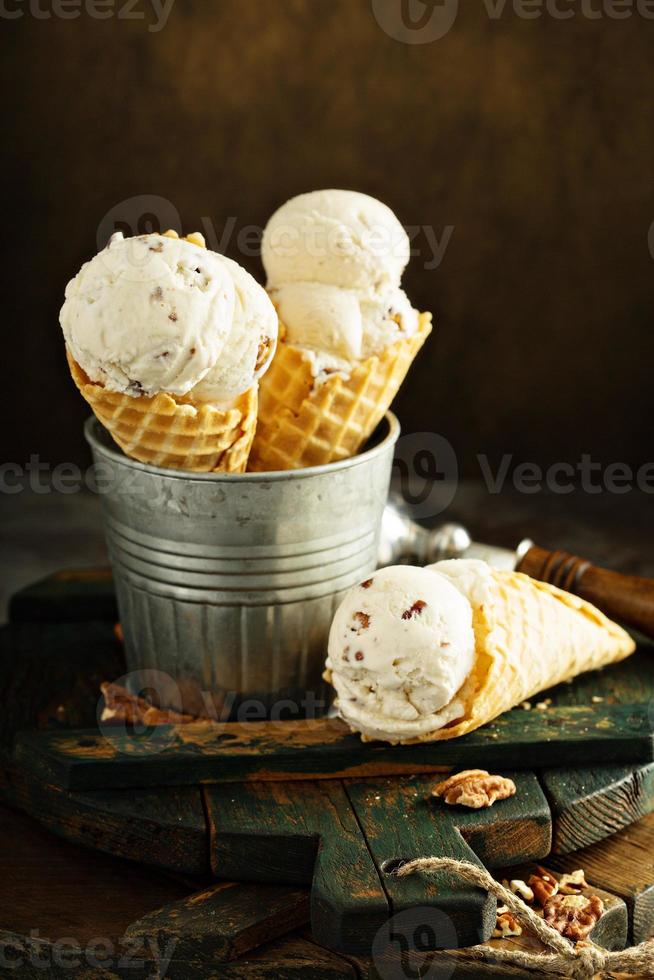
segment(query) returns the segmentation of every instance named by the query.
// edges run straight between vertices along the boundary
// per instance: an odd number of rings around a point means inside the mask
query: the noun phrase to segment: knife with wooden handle
[[[514,550],[473,542],[463,525],[449,523],[432,530],[425,529],[412,520],[401,503],[391,500],[384,513],[379,553],[379,565],[407,562],[415,562],[423,565],[450,558],[473,558],[485,560],[494,567],[522,572],[575,594],[595,605],[609,617],[654,639],[654,579],[618,573],[594,565],[589,561],[561,550],[549,551],[526,539]]]
[[[516,570],[575,594],[595,605],[611,618],[635,629],[654,639],[654,579],[623,574],[596,566],[585,560],[561,550],[551,551],[532,545],[517,562]]]

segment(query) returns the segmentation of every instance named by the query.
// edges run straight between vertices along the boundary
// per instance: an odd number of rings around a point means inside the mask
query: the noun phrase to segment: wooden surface
[[[637,820],[654,809],[654,764],[642,767],[624,766],[601,766],[594,769],[563,768],[547,770],[541,774],[542,784],[552,808],[553,824],[553,853],[564,854],[602,839]]]
[[[39,778],[48,778],[69,789],[121,788],[239,782],[246,780],[278,780],[406,774],[441,771],[452,768],[510,768],[552,766],[562,758],[588,766],[609,761],[651,762],[654,756],[654,718],[647,705],[586,705],[527,712],[517,708],[468,735],[440,742],[400,746],[364,742],[339,719],[292,720],[281,722],[233,722],[212,726],[202,722],[132,731],[88,730],[45,733],[24,732],[17,738],[15,763]]]
[[[230,787],[207,786],[204,790],[210,822],[212,871],[218,876],[250,881],[277,881],[312,884],[312,929],[317,939],[331,948],[351,952],[368,946],[390,916],[412,909],[418,925],[426,910],[437,909],[452,920],[454,943],[467,946],[488,938],[494,925],[494,902],[478,890],[440,879],[427,883],[393,878],[385,870],[398,860],[437,853],[492,864],[542,857],[549,852],[551,833],[549,810],[535,775],[528,773],[512,773],[520,792],[493,810],[469,811],[449,806],[429,796],[434,781],[426,778],[345,781],[241,784]]]
[[[122,857],[186,874],[207,874],[209,869],[206,822],[200,787],[172,788],[163,792],[136,790],[128,792],[101,790],[90,793],[71,793],[48,781],[33,779],[23,771],[7,768],[4,795],[61,837]]]
[[[144,946],[155,939],[160,949],[174,940],[176,956],[195,966],[200,976],[210,961],[232,961],[307,923],[309,919],[309,896],[306,890],[275,885],[252,885],[221,882],[147,914],[129,925],[124,934],[125,938]]]
[[[630,929],[629,936],[630,942],[638,943],[654,934],[654,813],[649,815],[609,838],[567,856],[552,856],[548,860],[553,867],[566,872],[577,867],[584,867],[587,871],[587,877],[600,887],[607,888],[624,900],[629,912]]]
[[[210,977],[268,980],[314,980],[320,978],[359,980],[403,980],[415,976],[471,978],[509,976],[524,977],[524,973],[489,968],[467,960],[465,951],[416,953],[398,958],[398,942],[410,946],[416,939],[410,923],[398,916],[393,919],[394,939],[389,948],[378,939],[366,953],[342,955],[321,948],[304,929],[279,936],[281,929],[293,929],[308,900],[303,891],[256,885],[218,885],[192,893],[192,884],[181,884],[163,875],[75,847],[46,834],[28,818],[0,807],[0,945],[8,960],[22,961],[7,974],[23,980],[39,977],[68,977],[145,980],[158,964],[169,980],[205,980]],[[596,890],[598,883],[589,871],[590,890],[601,895],[610,913],[593,938],[613,943],[624,908],[619,900]],[[624,834],[605,842],[602,865],[606,874],[615,874],[623,858],[618,846]],[[517,940],[491,940],[491,944],[538,950],[538,944],[525,936]],[[233,944],[247,948],[235,959],[225,963],[220,957]],[[222,913],[211,920],[207,904],[213,899]],[[196,922],[187,918],[195,902],[203,907]],[[80,969],[69,969],[67,957],[78,957]],[[94,953],[101,958],[102,968],[87,961]],[[130,967],[118,960],[130,954]],[[90,943],[102,937],[105,948]],[[30,962],[38,953],[39,965]],[[65,967],[56,965],[64,957]]]
[[[277,881],[311,885],[311,913],[312,931],[318,940],[332,949],[354,951],[368,948],[372,938],[388,918],[388,907],[381,881],[344,789],[339,781],[321,783],[301,783],[237,784],[228,791],[205,788],[210,827],[211,866],[217,876],[249,881]]]
[[[67,839],[183,874],[213,874],[256,882],[312,885],[311,918],[318,937],[324,944],[352,952],[367,947],[385,923],[401,913],[416,920],[434,912],[446,916],[453,933],[442,941],[470,945],[488,937],[493,926],[492,903],[483,893],[437,881],[427,884],[390,878],[384,871],[388,861],[435,852],[478,860],[490,866],[546,856],[553,835],[559,852],[595,840],[647,811],[654,803],[650,785],[653,766],[588,768],[595,736],[605,762],[616,749],[615,726],[635,717],[652,727],[641,654],[624,664],[551,691],[552,705],[545,711],[517,709],[468,738],[431,746],[403,747],[363,744],[337,721],[180,726],[154,729],[141,735],[122,730],[73,732],[63,726],[69,717],[88,716],[95,721],[97,692],[86,679],[111,664],[122,673],[121,653],[108,624],[83,620],[70,624],[13,624],[6,633],[7,650],[16,635],[27,653],[7,688],[19,697],[32,686],[48,687],[51,676],[63,697],[63,664],[70,663],[68,707],[62,719],[27,699],[21,720],[54,729],[23,734],[8,774],[4,794]],[[533,767],[542,759],[575,758],[569,728],[576,730],[577,755],[587,764],[583,770],[544,770],[541,786],[534,771],[514,772],[520,793],[492,810],[473,814],[428,799],[433,777],[381,779],[386,767],[405,776],[433,753],[438,757],[422,764],[437,771],[454,764],[499,768],[503,753]],[[198,946],[215,944],[211,897],[201,904]],[[161,933],[189,917],[183,903],[160,915]],[[32,600],[32,615],[48,592],[43,585]],[[56,580],[57,601],[64,601],[66,585]],[[16,668],[7,655],[4,672],[11,676]],[[223,957],[232,940],[223,934]],[[159,782],[187,784],[156,789]],[[359,777],[340,781],[341,773]],[[68,585],[79,590],[75,576]],[[562,738],[562,717],[568,718]]]
[[[55,624],[36,622],[11,624],[0,627],[0,750],[8,748],[16,732],[24,728],[85,727],[96,725],[99,684],[108,677],[119,677],[125,670],[123,652],[115,640],[111,622],[85,622],[81,630],[77,624]]]
[[[612,834],[650,812],[654,806],[654,769],[653,765],[604,765],[589,767],[571,767],[566,759],[566,766],[542,771],[541,779],[552,808],[553,818],[553,847],[558,854],[581,848]],[[654,668],[650,647],[645,646],[615,671],[611,669],[582,675],[569,685],[562,685],[556,689],[556,701],[560,706],[593,703],[593,698],[601,700],[598,706],[641,703],[654,715]]]

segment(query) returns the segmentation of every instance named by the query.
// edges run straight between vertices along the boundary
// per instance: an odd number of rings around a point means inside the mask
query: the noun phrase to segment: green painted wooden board
[[[541,773],[541,780],[552,809],[553,819],[553,853],[565,854],[599,841],[640,819],[654,809],[654,767],[651,763],[640,765],[635,759],[624,765],[611,765],[607,758],[605,764],[591,767],[574,765],[574,760],[566,760],[566,767],[546,769]],[[556,704],[563,707],[585,705],[599,699],[598,707],[639,703],[654,719],[654,646],[647,642],[635,655],[613,668],[580,676],[571,684],[562,685],[551,692]]]
[[[206,786],[204,790],[210,826],[211,866],[216,876],[256,882],[280,881],[292,884],[311,884],[311,920],[314,937],[322,944],[336,950],[354,952],[369,949],[390,918],[399,913],[410,913],[416,929],[432,928],[436,945],[471,945],[489,938],[495,923],[495,901],[484,892],[440,877],[429,881],[420,878],[398,879],[389,873],[400,859],[445,854],[481,863],[481,859],[494,864],[543,858],[549,851],[551,836],[550,811],[534,773],[505,773],[516,779],[519,793],[490,810],[472,811],[446,805],[430,796],[433,778],[278,783],[241,783],[230,786]]]
[[[590,705],[527,712],[517,708],[469,735],[441,742],[402,746],[363,742],[337,719],[264,722],[162,726],[139,732],[124,730],[100,733],[96,730],[21,734],[16,741],[15,763],[48,777],[70,789],[121,788],[227,782],[405,774],[437,771],[450,768],[535,767],[551,765],[563,758],[589,765],[617,761],[651,762],[654,758],[654,721],[647,705]]]
[[[337,954],[320,947],[305,929],[275,939],[308,914],[307,894],[291,887],[221,883],[191,894],[172,880],[62,843],[39,832],[34,822],[0,806],[0,944],[11,967],[5,973],[21,977],[99,977],[144,980],[160,975],[173,980],[206,980],[210,977],[270,980],[332,978],[391,980],[412,977],[501,977],[509,974],[472,962],[465,950],[447,953],[425,950],[424,934],[415,934],[413,922],[400,915],[392,919],[393,940],[387,950],[379,941],[363,954]],[[612,949],[624,944],[625,904],[599,888],[593,867],[592,888],[605,902],[606,912],[592,933],[593,940]],[[100,935],[111,945],[107,960],[101,951],[102,969],[88,963],[88,947]],[[538,951],[538,942],[526,932],[520,938],[500,941],[503,946]],[[600,865],[605,874],[615,873],[615,861],[606,850]],[[62,950],[55,939],[65,936],[77,936]],[[38,938],[29,935],[34,921],[40,925]],[[39,962],[29,963],[29,951],[39,955]],[[79,972],[70,963],[70,958],[80,963]],[[524,878],[528,869],[521,868],[517,875]],[[417,939],[420,951],[412,951]]]
[[[155,910],[130,924],[124,934],[126,939],[144,944],[154,938],[158,948],[165,948],[174,941],[175,956],[194,966],[200,977],[202,968],[210,962],[231,961],[309,922],[309,896],[307,890],[276,885],[256,885],[221,882],[164,907]]]
[[[160,791],[144,789],[121,792],[101,790],[90,793],[71,793],[51,782],[32,778],[24,771],[9,768],[3,795],[64,839],[102,850],[119,857],[137,860],[145,864],[191,875],[207,875],[209,871],[206,822],[200,787],[181,787]]]
[[[412,804],[410,785],[434,780],[405,778],[419,763],[407,753],[419,749],[458,751],[464,739],[439,745],[400,748],[362,744],[336,721],[303,727],[254,725],[222,729],[216,752],[223,767],[218,775],[193,726],[152,732],[142,740],[126,734],[118,754],[111,735],[107,758],[98,758],[98,730],[80,736],[63,730],[22,735],[8,794],[62,836],[114,853],[192,873],[224,861],[223,873],[246,865],[253,881],[272,881],[274,867],[293,883],[314,881],[316,920],[326,942],[346,947],[363,929],[370,935],[383,912],[384,923],[395,908],[414,913],[407,879],[405,895],[384,872],[385,858],[403,842],[416,848],[413,854],[462,849],[491,865],[543,857],[553,828],[554,838],[581,844],[615,822],[589,821],[586,806],[593,811],[615,797],[616,787],[647,773],[651,764],[624,765],[616,784],[617,760],[608,744],[626,744],[608,733],[626,718],[651,757],[651,659],[645,654],[600,674],[589,675],[552,693],[554,708],[544,713],[515,711],[478,733],[474,756],[426,758],[426,769],[487,765],[501,770],[509,767],[510,754],[503,755],[502,724],[514,727],[522,756],[514,765],[544,766],[537,752],[558,747],[556,762],[562,753],[560,708],[568,704],[566,718],[576,719],[576,744],[585,765],[601,745],[603,768],[596,767],[591,793],[580,769],[578,783],[559,771],[558,784],[550,769],[542,775],[554,823],[533,771],[516,771],[520,796],[497,805],[482,818],[417,795]],[[85,623],[82,615],[74,627],[17,622],[6,630],[0,685],[24,705],[5,727],[5,738],[21,723],[55,725],[52,697],[43,698],[52,676],[57,698],[71,688],[69,718],[94,717],[99,680],[115,677],[124,669],[108,623]],[[453,893],[448,912],[445,889],[423,909],[456,914],[456,930],[463,941],[476,941],[488,931],[488,900],[483,894]],[[162,763],[170,767],[171,746],[178,737],[196,763],[207,767],[204,810],[199,803],[198,774],[177,776],[180,786],[156,790]],[[326,869],[351,865],[363,885],[354,895],[329,877]],[[635,814],[652,807],[647,776],[642,776],[637,809],[611,804],[612,812]],[[357,831],[344,858],[328,860],[329,854],[340,854],[328,843],[346,827]],[[233,801],[256,792],[258,821],[247,825]],[[111,789],[110,764],[120,769],[127,790]],[[70,785],[84,785],[92,772],[95,789],[70,792]],[[18,636],[27,657],[12,656],[12,644]],[[301,756],[311,759],[311,767],[288,762]],[[592,706],[590,697],[600,691],[606,701]],[[388,765],[402,780],[382,778]],[[306,775],[311,775],[311,801],[304,792]],[[232,778],[237,770],[246,782],[213,782]],[[366,804],[366,787],[376,787],[371,804]],[[288,801],[285,814],[279,805],[281,792]],[[370,777],[365,781],[335,777]]]
[[[578,849],[583,839],[583,846],[599,841],[634,822],[654,809],[654,764],[640,767],[620,766],[602,766],[593,770],[569,768],[551,769],[542,773],[542,781],[556,820],[556,830],[553,842],[553,853],[565,854]]]

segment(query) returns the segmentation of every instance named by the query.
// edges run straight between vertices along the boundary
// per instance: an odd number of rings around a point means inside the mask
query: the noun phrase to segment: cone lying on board
[[[240,473],[245,471],[257,421],[257,389],[256,385],[234,399],[231,405],[218,407],[207,403],[195,403],[163,393],[150,397],[135,397],[111,391],[91,381],[67,350],[68,362],[73,380],[98,419],[125,453],[133,459],[153,465],[200,472],[219,472]]]
[[[385,350],[361,362],[347,378],[336,374],[329,376],[323,383],[315,384],[310,360],[304,350],[280,342],[270,367],[260,382],[258,425],[248,469],[256,471],[284,470],[324,464],[350,457],[356,454],[378,425],[394,398],[413,360],[431,331],[431,313],[422,313],[417,333],[399,340]]]
[[[489,590],[481,603],[473,603],[473,624],[476,652],[475,667],[456,697],[466,706],[463,717],[447,726],[415,737],[397,740],[406,744],[455,738],[476,729],[539,692],[590,670],[597,669],[622,660],[635,650],[635,644],[628,634],[591,604],[551,585],[532,579],[522,573],[492,570]],[[363,734],[363,741],[371,740]]]

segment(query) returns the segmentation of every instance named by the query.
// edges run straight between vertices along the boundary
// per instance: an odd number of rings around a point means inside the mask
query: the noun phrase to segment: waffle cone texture
[[[348,378],[335,374],[317,385],[311,369],[311,360],[302,349],[280,342],[270,367],[260,381],[258,425],[248,468],[254,471],[284,470],[325,464],[350,457],[358,452],[386,413],[418,352],[431,331],[431,314],[422,312],[417,332],[395,343],[383,351],[359,363]]]
[[[410,739],[397,739],[405,744],[451,739],[471,732],[541,691],[573,678],[582,673],[616,663],[633,653],[636,645],[627,633],[591,604],[569,593],[520,573],[493,570],[488,594],[483,603],[473,607],[473,624],[476,650],[475,667],[456,697],[462,701],[465,709],[463,717],[447,726]],[[362,734],[363,741],[373,740]]]
[[[196,403],[163,393],[150,397],[135,397],[111,391],[92,381],[67,350],[68,364],[76,386],[99,420],[126,455],[140,462],[187,471],[241,473],[245,471],[257,423],[257,385],[251,388],[225,407],[204,403]]]

